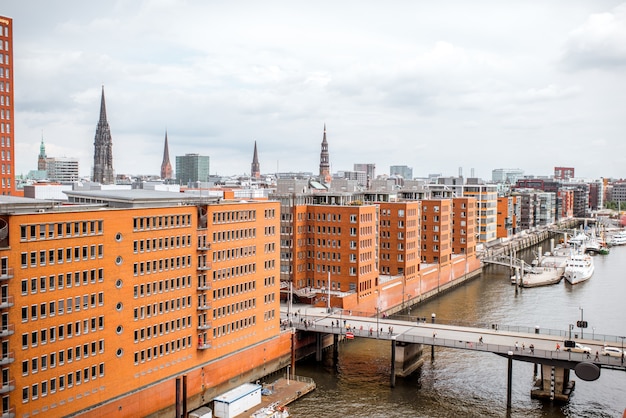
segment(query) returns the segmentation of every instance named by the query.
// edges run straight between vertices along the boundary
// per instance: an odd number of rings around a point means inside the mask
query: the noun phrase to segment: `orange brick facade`
[[[175,378],[185,374],[188,380],[188,398],[197,403],[211,401],[216,386],[254,370],[269,373],[264,367],[290,352],[290,338],[279,333],[279,278],[278,203],[266,201],[248,203],[226,202],[198,206],[184,205],[130,209],[76,210],[30,210],[25,213],[2,213],[0,223],[7,235],[0,242],[1,273],[0,277],[2,326],[1,353],[3,412],[27,417],[41,413],[63,416],[78,413],[94,416],[106,416],[113,411],[120,416],[144,416],[172,406],[175,401]]]
[[[15,187],[14,120],[15,115],[14,108],[14,97],[13,46],[13,23],[12,19],[0,16],[0,132],[0,194],[5,195],[15,195],[16,191]]]

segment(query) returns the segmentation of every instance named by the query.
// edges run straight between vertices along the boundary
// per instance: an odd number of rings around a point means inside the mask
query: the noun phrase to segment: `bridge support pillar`
[[[508,359],[507,380],[507,409],[510,409],[512,405],[512,368],[513,360],[511,355],[509,355]]]
[[[391,346],[391,362],[390,381],[390,385],[392,388],[395,387],[396,379],[396,342],[395,337],[392,337]]]
[[[321,362],[322,361],[323,353],[323,343],[322,339],[323,335],[320,333],[316,333],[316,343],[315,354],[315,358],[317,362]]]
[[[531,392],[531,398],[538,399],[545,399],[560,402],[568,402],[575,385],[575,381],[570,381],[570,370],[563,368],[546,365],[541,365],[541,376],[535,381],[535,385]]]
[[[414,343],[396,342],[395,346],[392,344],[392,368],[395,372],[395,376],[407,377],[424,364],[424,358],[422,357],[423,349],[423,345]]]

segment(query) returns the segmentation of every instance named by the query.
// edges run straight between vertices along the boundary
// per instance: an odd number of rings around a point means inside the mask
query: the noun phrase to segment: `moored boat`
[[[592,257],[583,253],[572,253],[566,261],[565,267],[563,275],[567,282],[571,284],[576,284],[588,280],[593,275],[594,269],[594,265]]]
[[[608,245],[613,246],[625,245],[626,243],[626,231],[621,231],[611,236],[609,240],[608,241]]]

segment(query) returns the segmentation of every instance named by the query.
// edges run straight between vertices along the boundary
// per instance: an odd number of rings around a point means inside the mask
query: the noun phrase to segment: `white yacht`
[[[593,275],[594,269],[594,265],[592,257],[584,253],[572,253],[566,261],[564,272],[563,274],[565,279],[571,284],[576,284],[589,279]]]
[[[626,243],[626,231],[623,230],[611,236],[611,237],[608,241],[608,245],[613,246],[625,245]]]

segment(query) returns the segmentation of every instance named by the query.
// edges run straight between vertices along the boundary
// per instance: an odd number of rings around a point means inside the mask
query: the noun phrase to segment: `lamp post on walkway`
[[[580,307],[579,308],[581,312],[581,328],[580,326],[581,334],[581,339],[584,338],[584,329],[583,324],[584,326],[583,315],[583,309],[584,308]]]

